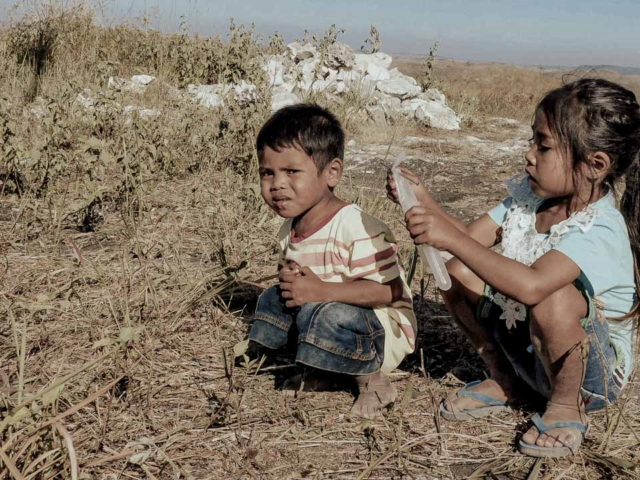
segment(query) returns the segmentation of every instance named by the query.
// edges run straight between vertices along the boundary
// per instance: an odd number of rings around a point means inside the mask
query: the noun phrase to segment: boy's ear
[[[606,177],[610,170],[611,166],[611,159],[608,154],[598,151],[589,156],[589,163],[588,161],[589,172],[587,176],[592,182],[603,181]]]
[[[338,184],[341,178],[343,171],[343,164],[342,160],[338,158],[334,158],[325,168],[327,176],[327,183],[330,188],[335,188]]]

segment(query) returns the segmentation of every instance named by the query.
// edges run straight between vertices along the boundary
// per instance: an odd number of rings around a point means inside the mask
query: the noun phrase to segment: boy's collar
[[[345,204],[341,206],[324,218],[315,226],[311,230],[302,235],[296,235],[295,229],[292,221],[291,238],[291,243],[298,243],[306,239],[315,234],[323,228],[343,209],[348,206],[353,204],[349,202],[345,202]]]

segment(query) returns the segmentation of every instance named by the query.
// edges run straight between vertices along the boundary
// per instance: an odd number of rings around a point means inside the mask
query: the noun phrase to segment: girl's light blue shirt
[[[580,279],[592,297],[597,300],[605,316],[610,319],[623,316],[630,312],[637,300],[633,258],[626,224],[622,215],[616,207],[613,193],[609,193],[592,205],[600,211],[591,227],[586,232],[577,226],[571,226],[553,248],[570,258],[580,269],[582,273]],[[633,344],[635,321],[609,321],[611,339],[624,351],[627,362],[631,363],[633,358]],[[513,200],[509,197],[499,205],[490,211],[489,215],[498,225],[502,225]]]

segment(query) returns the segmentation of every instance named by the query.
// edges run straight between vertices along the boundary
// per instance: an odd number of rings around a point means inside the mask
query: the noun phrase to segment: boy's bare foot
[[[476,385],[471,386],[466,390],[488,396],[498,401],[502,401],[506,402],[514,397],[513,387],[510,392],[505,392],[505,390],[499,383],[492,379],[487,379]],[[444,401],[445,407],[450,413],[459,413],[468,410],[472,410],[478,408],[486,407],[486,404],[473,398],[464,396],[458,396],[457,391],[450,394]]]
[[[380,372],[370,375],[354,376],[359,390],[359,395],[351,410],[351,412],[362,416],[366,418],[373,418],[381,414],[382,409],[394,402],[397,396],[397,391],[386,376]]]
[[[545,433],[539,433],[537,427],[533,426],[523,435],[522,440],[531,445],[537,445],[541,447],[560,447],[574,444],[582,435],[576,428],[567,427],[550,429]],[[583,424],[586,422],[586,415],[584,412],[584,407],[578,408],[578,405],[565,405],[548,402],[546,410],[542,416],[542,421],[547,425],[559,422],[577,422]]]
[[[293,396],[298,392],[309,392],[332,391],[338,390],[341,378],[340,375],[314,370],[291,377],[285,381],[282,388],[286,391],[287,394]]]

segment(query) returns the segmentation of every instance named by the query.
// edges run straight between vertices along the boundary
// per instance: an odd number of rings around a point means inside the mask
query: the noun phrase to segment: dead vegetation
[[[622,75],[609,70],[561,69],[550,69],[494,63],[470,62],[442,59],[437,60],[410,58],[399,58],[394,60],[394,65],[407,75],[420,76],[426,62],[432,61],[435,85],[445,93],[448,103],[458,114],[462,116],[468,127],[482,117],[501,117],[516,118],[527,122],[531,122],[532,108],[546,92],[565,82],[572,81],[587,76],[595,76],[607,79],[621,84],[640,95],[640,76]]]
[[[371,422],[347,415],[353,398],[348,391],[288,397],[275,387],[295,369],[286,354],[269,366],[235,359],[234,346],[243,338],[260,285],[268,283],[275,264],[275,235],[280,222],[262,202],[256,184],[253,139],[267,112],[267,101],[246,109],[232,103],[220,109],[205,109],[170,98],[161,83],[141,96],[104,89],[107,74],[153,73],[166,80],[241,78],[253,75],[254,57],[263,49],[249,31],[234,25],[226,39],[196,39],[185,32],[174,37],[133,25],[99,28],[83,5],[63,10],[41,10],[1,30],[0,43],[0,478],[24,479],[383,478],[637,478],[639,418],[636,384],[632,382],[619,404],[593,416],[593,429],[585,446],[573,460],[534,461],[514,452],[514,434],[524,429],[527,411],[467,424],[442,423],[436,413],[439,399],[454,387],[483,376],[483,368],[434,293],[433,282],[418,269],[414,286],[420,326],[419,349],[392,377],[402,400],[384,418]],[[478,215],[504,195],[498,182],[520,168],[518,152],[484,157],[466,138],[477,134],[497,142],[521,136],[513,126],[491,123],[485,116],[510,116],[514,111],[486,105],[478,109],[462,133],[418,131],[411,127],[351,126],[351,132],[367,161],[363,171],[349,153],[341,195],[389,222],[401,241],[403,258],[408,259],[412,250],[399,221],[399,211],[382,197],[386,143],[406,149],[436,195],[450,209],[466,219]],[[163,111],[153,122],[123,114],[117,106],[129,103]],[[99,100],[92,110],[77,105],[74,98],[89,87]],[[185,73],[185,58],[205,61],[204,65]],[[467,88],[441,76],[450,92]],[[341,111],[353,115],[358,99]],[[226,70],[216,70],[223,55]]]

